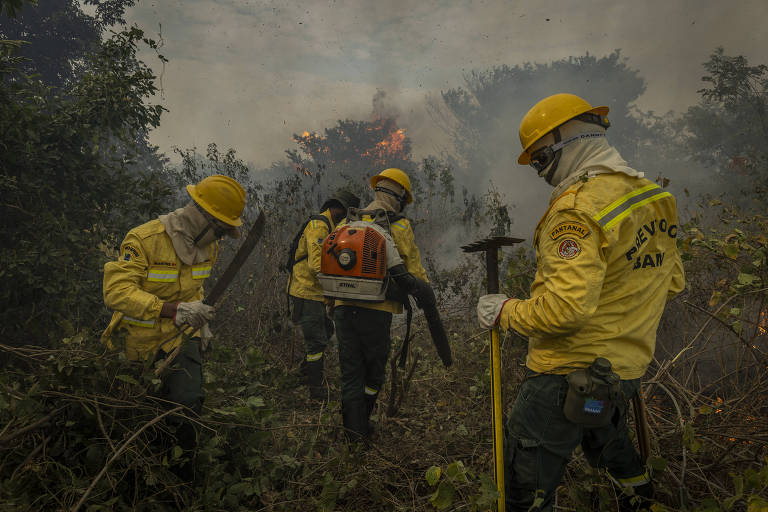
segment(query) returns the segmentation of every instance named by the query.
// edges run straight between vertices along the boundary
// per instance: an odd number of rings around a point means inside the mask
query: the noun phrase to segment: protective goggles
[[[530,161],[530,165],[539,172],[543,171],[545,169],[554,161],[557,151],[570,144],[579,140],[590,139],[600,137],[604,137],[606,133],[584,133],[569,138],[549,146],[546,146],[535,151],[531,154]]]
[[[206,211],[199,205],[196,203],[194,204],[207,221],[207,225],[199,235],[194,239],[193,243],[196,244],[202,239],[209,230],[213,231],[215,238],[221,240],[226,235],[234,230],[237,231],[237,228],[225,223],[214,217]]]
[[[399,195],[395,192],[389,189],[382,187],[376,186],[373,191],[382,192],[392,196],[397,199],[400,205],[401,210],[404,209],[407,204],[408,195],[405,191],[402,195]]]

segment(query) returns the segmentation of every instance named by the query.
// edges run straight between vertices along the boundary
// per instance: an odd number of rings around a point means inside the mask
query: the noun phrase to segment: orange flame
[[[405,129],[396,127],[392,119],[374,116],[372,120],[366,124],[365,129],[369,135],[366,146],[358,149],[360,158],[368,158],[374,160],[373,165],[382,165],[389,161],[408,158],[406,136]],[[299,135],[295,135],[293,139],[306,149],[311,148],[315,156],[324,155],[330,156],[332,149],[329,145],[323,143],[327,137],[317,133],[305,130]],[[339,128],[337,134],[341,143],[352,143],[361,141],[352,141],[349,135]],[[345,158],[342,163],[349,164],[350,160]],[[333,161],[328,163],[332,165]]]
[[[768,316],[765,311],[760,312],[760,320],[758,326],[758,336],[761,336],[766,334],[766,327],[768,324]]]

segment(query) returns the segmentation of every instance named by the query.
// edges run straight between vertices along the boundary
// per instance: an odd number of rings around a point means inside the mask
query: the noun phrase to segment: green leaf
[[[429,499],[432,505],[439,510],[442,510],[451,506],[454,500],[456,491],[454,486],[449,480],[443,480],[440,484],[435,492]]]
[[[131,384],[135,385],[139,385],[139,382],[134,378],[128,375],[117,375],[115,378],[118,380]]]
[[[701,407],[698,409],[699,414],[705,415],[708,415],[713,413],[713,409],[711,406],[705,405]]]
[[[251,396],[246,401],[247,405],[253,408],[260,408],[265,406],[265,402],[263,398],[259,397]]]
[[[765,500],[758,496],[751,496],[748,500],[747,512],[768,512],[768,501]]]
[[[173,447],[172,454],[172,459],[176,460],[177,459],[181,457],[183,453],[183,449],[180,446],[176,445]]]
[[[700,441],[695,437],[695,432],[693,426],[690,424],[686,424],[684,428],[683,437],[684,443],[687,449],[689,449],[693,454],[699,451],[702,445]]]
[[[329,472],[326,471],[323,476],[323,488],[320,496],[318,500],[318,512],[332,512],[336,505],[336,502],[340,485],[338,482],[334,481],[333,475]]]
[[[441,473],[441,468],[438,466],[432,466],[426,470],[425,477],[429,485],[432,486],[436,485],[439,480]]]
[[[491,477],[490,475],[484,473],[479,475],[480,487],[480,494],[474,500],[474,505],[480,510],[486,510],[493,507],[493,505],[497,502],[500,495],[497,488],[496,483]]]
[[[726,256],[731,259],[736,260],[739,252],[739,248],[738,244],[727,244],[723,246],[723,251]]]
[[[241,481],[229,487],[229,493],[238,496],[249,496],[254,494],[254,484],[250,481]]]
[[[648,466],[655,472],[662,472],[666,469],[667,465],[667,461],[662,457],[657,457],[649,457],[647,461]]]
[[[235,416],[237,413],[235,411],[219,408],[212,408],[211,410],[216,413],[219,414],[226,416]]]
[[[460,482],[467,482],[467,478],[466,474],[467,470],[461,461],[455,461],[449,465],[446,469],[446,475],[449,479],[453,480],[457,480]]]
[[[743,285],[751,285],[757,281],[760,281],[760,277],[752,274],[743,273],[739,273],[737,279],[739,283]]]
[[[698,512],[720,512],[721,510],[720,503],[719,505],[718,501],[712,498],[706,498],[701,502],[696,510]]]

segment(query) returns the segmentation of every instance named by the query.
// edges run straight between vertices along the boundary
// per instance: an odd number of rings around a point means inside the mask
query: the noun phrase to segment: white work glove
[[[212,348],[213,333],[210,328],[208,322],[200,328],[201,348],[201,352],[206,352]]]
[[[186,324],[195,329],[199,329],[209,321],[213,319],[215,308],[205,304],[200,300],[190,302],[182,302],[177,305],[176,312],[174,316],[174,323],[178,328]]]
[[[490,329],[496,326],[501,312],[504,305],[510,298],[503,294],[490,294],[481,296],[478,301],[477,308],[478,319],[480,324],[483,328]]]

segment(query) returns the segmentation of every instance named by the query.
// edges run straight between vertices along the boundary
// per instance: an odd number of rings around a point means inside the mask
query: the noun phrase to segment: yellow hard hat
[[[411,192],[411,184],[408,175],[400,169],[396,168],[389,168],[382,171],[377,175],[371,177],[370,181],[371,187],[375,189],[378,182],[385,178],[394,181],[400,185],[405,189],[407,197],[407,204],[410,204],[413,200]]]
[[[523,118],[520,125],[519,134],[520,140],[523,150],[518,159],[518,164],[527,165],[530,161],[529,148],[537,141],[554,129],[577,116],[587,113],[593,113],[605,118],[610,109],[606,106],[593,107],[587,101],[576,95],[564,93],[560,93],[548,97],[541,100],[530,109]]]
[[[246,203],[246,193],[242,186],[235,180],[227,176],[221,175],[213,175],[202,180],[196,185],[187,185],[186,189],[193,200],[207,212],[217,219],[232,226],[242,226],[241,215]]]

